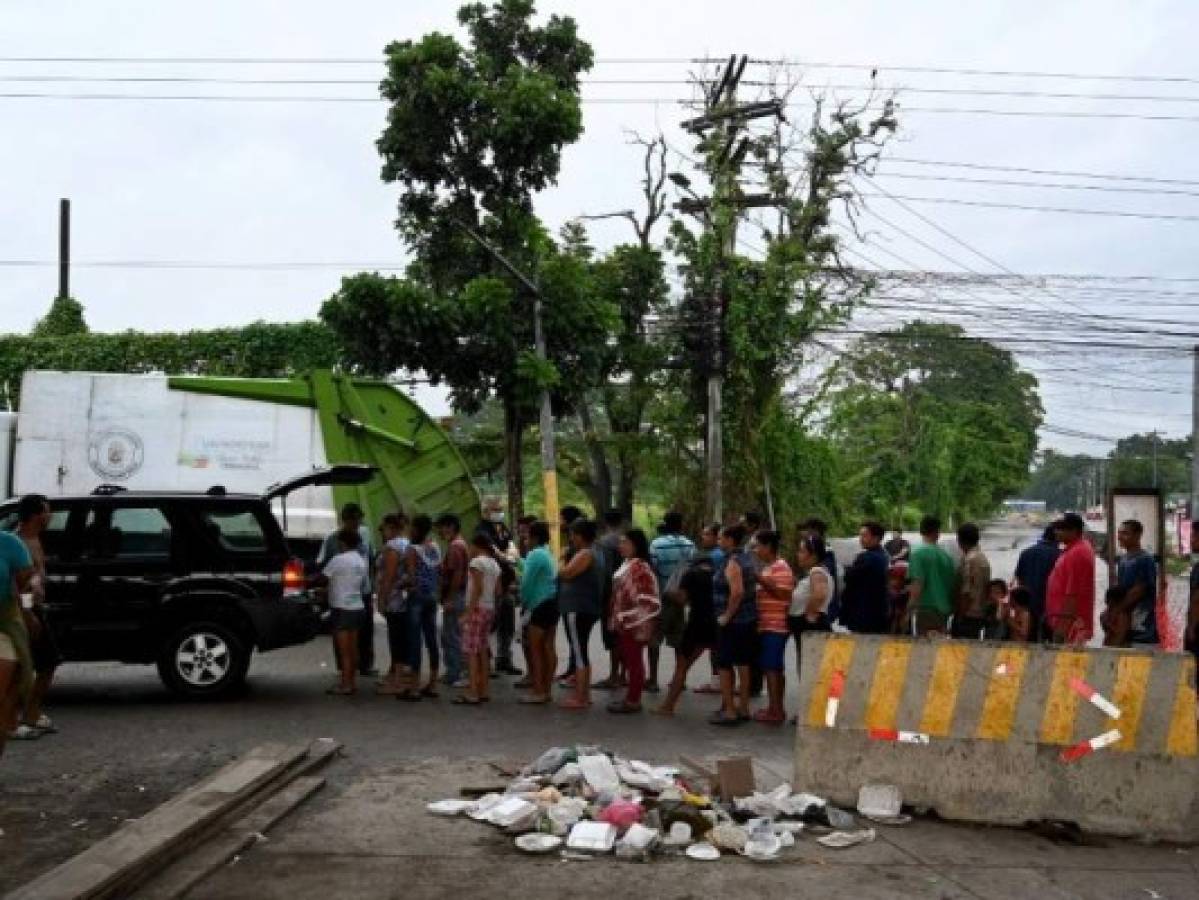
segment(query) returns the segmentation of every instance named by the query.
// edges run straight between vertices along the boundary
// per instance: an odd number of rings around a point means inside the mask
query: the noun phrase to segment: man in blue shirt
[[[1117,540],[1124,553],[1117,562],[1117,579],[1119,586],[1125,590],[1125,597],[1119,606],[1120,611],[1129,613],[1131,619],[1129,638],[1133,645],[1156,646],[1159,641],[1157,623],[1157,566],[1154,557],[1142,547],[1143,526],[1139,521],[1130,519],[1121,523],[1117,532]]]
[[[885,533],[882,525],[875,521],[866,521],[861,527],[859,537],[862,550],[846,570],[840,617],[841,624],[852,632],[868,634],[887,634],[890,629],[888,586],[889,557],[881,546]]]
[[[1038,541],[1021,552],[1014,572],[1016,586],[1028,589],[1031,599],[1030,607],[1031,619],[1030,633],[1034,642],[1042,638],[1042,624],[1044,620],[1048,580],[1061,552],[1056,536],[1057,526],[1056,521],[1048,526]]]
[[[664,517],[661,532],[650,544],[650,561],[658,581],[659,595],[663,593],[675,572],[684,572],[695,551],[695,544],[683,534],[683,515],[676,511],[670,511]],[[658,673],[661,646],[663,638],[659,628],[648,648],[649,670],[645,690],[654,694],[659,690]]]

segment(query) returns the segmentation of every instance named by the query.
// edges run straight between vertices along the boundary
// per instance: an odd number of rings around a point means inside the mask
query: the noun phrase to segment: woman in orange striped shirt
[[[784,693],[785,647],[789,635],[788,614],[795,583],[794,573],[788,563],[780,557],[780,534],[773,531],[762,531],[757,534],[755,553],[761,565],[757,578],[757,600],[760,650],[759,666],[765,675],[768,700],[768,707],[754,714],[755,721],[775,725],[785,723]]]

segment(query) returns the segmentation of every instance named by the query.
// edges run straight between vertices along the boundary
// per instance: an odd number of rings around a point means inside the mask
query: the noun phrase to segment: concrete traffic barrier
[[[1009,643],[855,635],[804,635],[794,786],[852,807],[862,784],[897,784],[907,804],[930,807],[946,818],[1009,825],[1042,820],[1071,821],[1092,832],[1199,841],[1199,735],[1196,728],[1195,662],[1191,655],[1120,649],[1078,649]]]

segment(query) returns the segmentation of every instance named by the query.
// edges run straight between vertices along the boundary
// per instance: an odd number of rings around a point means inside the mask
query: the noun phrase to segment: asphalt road
[[[369,684],[354,698],[326,696],[333,672],[328,637],[306,645],[257,656],[251,666],[248,693],[236,700],[202,703],[181,702],[168,693],[151,667],[98,664],[66,665],[60,671],[47,708],[61,732],[30,742],[11,742],[0,764],[0,894],[81,850],[128,819],[141,815],[249,748],[268,741],[302,741],[331,736],[345,744],[345,758],[329,770],[332,791],[349,784],[363,773],[412,760],[481,758],[527,760],[556,743],[603,743],[649,759],[670,758],[689,750],[712,757],[748,751],[785,778],[794,732],[750,725],[728,733],[707,725],[703,718],[715,708],[712,698],[689,693],[677,718],[611,716],[599,702],[586,714],[518,705],[509,679],[493,681],[495,699],[488,707],[452,707],[446,691],[440,700],[410,704],[374,694]],[[386,660],[381,623],[376,633],[379,660]],[[664,652],[663,677],[669,677],[672,653]],[[592,659],[601,653],[597,637]]]

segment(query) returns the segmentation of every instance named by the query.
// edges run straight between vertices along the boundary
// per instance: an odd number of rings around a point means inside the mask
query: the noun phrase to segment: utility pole
[[[713,265],[713,291],[708,314],[711,338],[711,348],[707,376],[705,515],[708,522],[723,522],[723,436],[722,401],[727,352],[726,323],[728,300],[723,283],[724,262],[735,254],[737,223],[741,209],[752,206],[775,206],[778,200],[768,195],[745,196],[738,187],[737,172],[750,148],[750,137],[740,134],[748,122],[762,117],[783,115],[781,101],[775,100],[739,105],[736,101],[736,92],[749,58],[733,54],[714,86],[706,92],[704,115],[681,123],[682,128],[705,139],[713,196],[707,199],[692,197],[677,204],[678,210],[703,215],[706,230],[716,232],[716,256]]]
[[[59,214],[59,279],[58,298],[62,299],[70,296],[69,286],[70,266],[70,200],[63,197],[60,201]]]
[[[556,560],[561,554],[561,538],[559,525],[559,505],[554,437],[554,425],[550,393],[548,387],[543,387],[540,396],[540,453],[545,501],[545,517],[550,529],[551,547]],[[514,265],[494,246],[465,222],[455,219],[455,223],[473,240],[492,256],[534,298],[534,338],[536,355],[540,362],[547,361],[547,350],[543,324],[542,305],[542,293],[537,284]]]
[[[1159,483],[1158,474],[1158,448],[1160,432],[1155,429],[1149,433],[1152,441],[1152,487],[1157,488]]]

